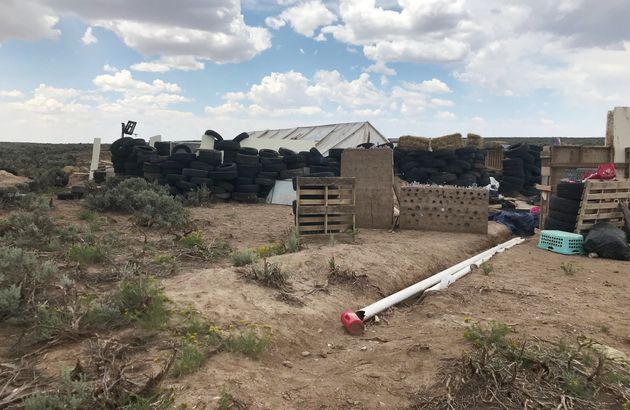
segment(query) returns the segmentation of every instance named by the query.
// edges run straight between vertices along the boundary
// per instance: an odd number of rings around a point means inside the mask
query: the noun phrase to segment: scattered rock
[[[282,363],[285,367],[289,368],[293,368],[293,366],[292,362],[291,362],[287,360],[286,360]]]
[[[366,351],[367,349],[367,347],[366,346],[362,346],[361,349],[361,351]]]
[[[302,357],[307,357],[311,355],[312,354],[308,351],[304,351],[301,353]]]

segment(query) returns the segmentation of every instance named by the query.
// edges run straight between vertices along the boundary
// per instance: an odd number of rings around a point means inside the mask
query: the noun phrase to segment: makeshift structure
[[[295,212],[297,230],[302,235],[317,235],[354,234],[355,228],[355,178],[323,177],[298,177],[296,182],[297,190],[297,198]]]
[[[292,140],[311,141],[315,142],[314,147],[318,149],[322,154],[326,155],[331,148],[354,148],[363,143],[372,143],[376,145],[384,144],[390,142],[369,122],[355,122],[353,123],[346,123],[299,127],[283,129],[278,129],[254,131],[248,132],[250,140],[262,138],[263,139]]]

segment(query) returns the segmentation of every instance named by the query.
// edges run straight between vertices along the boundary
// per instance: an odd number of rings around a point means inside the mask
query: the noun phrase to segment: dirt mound
[[[19,176],[14,175],[4,170],[0,170],[0,187],[10,187],[26,183],[31,180],[25,177]]]

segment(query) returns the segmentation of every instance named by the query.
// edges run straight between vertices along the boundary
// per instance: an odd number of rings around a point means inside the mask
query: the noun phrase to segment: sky
[[[630,104],[630,4],[629,0],[301,0],[0,0],[0,141],[56,142],[91,142],[95,136],[109,143],[120,136],[120,122],[137,121],[136,133],[144,139],[159,133],[164,140],[199,139],[206,129],[213,129],[228,139],[245,131],[368,120],[387,137],[410,135],[432,137],[456,132],[505,137],[532,136],[604,136],[607,110]]]

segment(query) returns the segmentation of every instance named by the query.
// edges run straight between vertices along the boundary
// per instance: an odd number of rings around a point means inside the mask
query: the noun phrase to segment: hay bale
[[[478,148],[482,148],[483,146],[483,139],[480,135],[472,133],[468,133],[467,136],[466,141],[466,145],[469,146],[473,146]]]
[[[431,147],[433,151],[444,149],[452,149],[459,148],[463,146],[462,135],[457,133],[434,138],[431,141]]]
[[[398,148],[402,150],[409,151],[428,151],[431,145],[431,139],[429,138],[414,136],[403,136],[399,138],[398,144]]]

